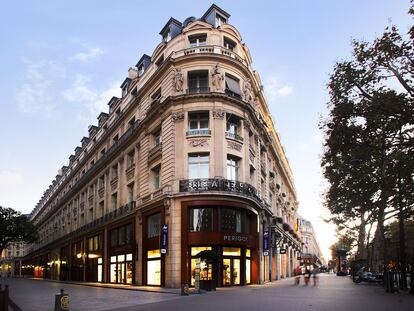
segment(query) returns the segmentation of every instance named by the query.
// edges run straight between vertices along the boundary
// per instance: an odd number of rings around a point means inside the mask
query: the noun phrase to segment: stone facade
[[[228,23],[229,14],[214,5],[199,19],[187,19],[183,24],[172,18],[161,31],[163,39],[150,56],[143,56],[121,86],[123,98],[112,98],[109,104],[109,113],[102,113],[98,118],[98,126],[91,126],[88,137],[70,158],[69,164],[62,168],[29,217],[39,229],[40,243],[31,246],[23,264],[24,273],[50,278],[178,287],[182,284],[192,282],[192,273],[187,267],[193,263],[191,252],[199,247],[210,247],[223,257],[223,262],[213,269],[217,286],[260,283],[291,275],[300,249],[299,232],[294,229],[297,217],[297,200],[291,170],[270,116],[258,75],[251,67],[252,58],[237,29]],[[204,220],[208,233],[189,228],[195,206],[207,206],[213,225]],[[264,231],[279,232],[281,238],[271,245],[270,254],[264,255],[262,235]],[[165,254],[160,254],[160,227],[168,225],[168,246]],[[240,253],[235,257],[224,258],[231,247]],[[238,277],[227,280],[228,268]],[[286,254],[279,254],[279,248],[287,249]]]

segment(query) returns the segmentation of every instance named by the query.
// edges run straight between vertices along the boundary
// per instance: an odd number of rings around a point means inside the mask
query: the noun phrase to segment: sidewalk
[[[181,293],[181,288],[168,288],[153,286],[139,286],[135,285],[117,284],[106,283],[92,282],[87,282],[65,281],[56,280],[37,278],[24,278],[29,280],[58,283],[67,284],[86,286],[105,288],[119,289],[128,290],[148,292],[159,293],[175,294],[180,295]],[[190,294],[192,290],[194,289],[190,289]]]

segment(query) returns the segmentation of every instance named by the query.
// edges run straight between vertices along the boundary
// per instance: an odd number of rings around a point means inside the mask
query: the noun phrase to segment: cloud
[[[14,187],[22,184],[23,179],[22,175],[18,172],[9,170],[2,170],[4,171],[0,171],[0,187],[3,188],[5,187],[8,188]]]
[[[269,76],[265,81],[264,88],[265,86],[265,93],[270,100],[282,97],[286,97],[292,94],[294,91],[293,87],[287,84],[282,83],[279,79],[274,76]]]
[[[75,60],[79,61],[83,63],[88,63],[95,60],[101,55],[104,53],[102,49],[99,47],[92,47],[94,48],[89,48],[89,50],[85,52],[81,52],[77,53],[70,57],[71,60]]]
[[[33,113],[40,112],[48,116],[50,116],[54,110],[56,101],[54,99],[55,80],[63,77],[67,74],[65,68],[60,62],[43,60],[37,62],[33,62],[24,58],[23,62],[26,66],[23,76],[23,81],[20,87],[16,93],[16,101],[21,112],[28,113]]]
[[[79,108],[79,112],[77,116],[79,120],[89,123],[97,118],[100,112],[108,110],[107,105],[112,96],[120,96],[119,81],[112,83],[106,88],[102,90],[97,90],[90,86],[91,80],[90,78],[84,75],[78,74],[74,79],[70,87],[62,91],[63,98],[68,102],[76,104]],[[85,109],[89,113],[85,114]]]

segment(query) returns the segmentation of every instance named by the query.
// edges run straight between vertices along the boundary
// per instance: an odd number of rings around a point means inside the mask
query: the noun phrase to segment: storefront
[[[150,286],[164,286],[164,259],[160,247],[160,242],[161,224],[164,217],[162,212],[159,208],[144,215],[143,234],[144,239],[143,244],[143,252],[144,258],[143,267],[144,284]]]
[[[133,223],[129,222],[111,229],[110,231],[109,252],[109,283],[128,284],[133,284],[135,277],[135,236]],[[103,263],[102,257],[98,257],[96,261],[96,268],[98,272],[102,271]]]
[[[99,233],[88,237],[87,240],[87,252],[85,257],[86,263],[86,281],[93,282],[102,282],[103,278],[103,233]]]
[[[182,203],[182,228],[183,258],[187,258],[182,267],[182,279],[193,287],[195,283],[195,271],[198,252],[205,250],[212,250],[219,255],[220,261],[210,269],[201,261],[200,280],[214,280],[217,286],[233,286],[246,285],[258,282],[258,237],[257,214],[247,205],[233,202],[207,201],[193,201]]]

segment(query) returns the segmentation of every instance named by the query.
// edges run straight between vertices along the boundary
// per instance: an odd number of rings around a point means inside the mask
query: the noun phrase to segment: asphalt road
[[[217,291],[184,297],[175,294],[157,293],[83,286],[30,280],[8,279],[11,296],[18,305],[25,311],[33,310],[40,311],[53,310],[54,300],[54,295],[62,286],[70,294],[71,311],[84,310],[93,311],[98,310],[119,311],[158,310],[185,310],[202,311],[206,310],[227,311],[255,310],[310,311],[374,311],[414,311],[414,297],[406,294],[386,294],[381,286],[371,284],[355,284],[347,277],[338,277],[334,275],[320,274],[318,286],[306,286],[302,283],[298,286],[293,286],[293,279],[287,279],[263,285],[254,285],[246,287],[222,288]]]
[[[235,289],[222,289],[216,292],[186,297],[180,299],[139,306],[129,308],[115,309],[119,311],[158,310],[193,310],[197,311],[212,310],[239,311],[243,310],[258,311],[272,310],[289,311],[371,311],[414,311],[414,297],[406,294],[386,294],[381,286],[370,284],[354,284],[349,277],[338,277],[332,274],[322,274],[319,278],[319,283],[317,287],[300,285],[294,287],[292,278],[260,286],[252,286]]]

